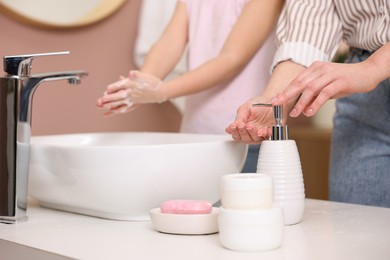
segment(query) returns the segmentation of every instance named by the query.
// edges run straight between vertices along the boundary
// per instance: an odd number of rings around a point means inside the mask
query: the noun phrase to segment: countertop
[[[282,260],[295,259],[299,260],[340,259],[361,259],[390,260],[390,209],[307,199],[304,217],[300,224],[285,227],[285,235],[282,247],[276,250],[252,253],[231,251],[220,246],[218,234],[189,236],[163,234],[154,230],[151,222],[135,222],[113,221],[43,208],[38,206],[36,202],[30,200],[28,210],[29,221],[16,224],[0,224],[0,260],[29,259],[49,260],[64,259],[168,259],[172,260],[179,259],[207,259],[239,260],[252,259]]]

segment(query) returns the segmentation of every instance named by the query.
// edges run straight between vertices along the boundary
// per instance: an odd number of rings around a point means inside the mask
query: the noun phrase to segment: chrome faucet
[[[29,156],[29,146],[31,134],[31,116],[32,98],[36,89],[42,82],[60,80],[67,80],[71,84],[76,84],[80,83],[81,79],[88,75],[86,71],[73,71],[57,72],[38,74],[31,74],[32,62],[34,58],[55,55],[69,54],[71,52],[56,52],[52,53],[31,54],[27,55],[7,56],[3,56],[5,76],[0,78],[0,223],[14,223],[27,220],[27,216],[26,212],[27,208],[28,180]]]

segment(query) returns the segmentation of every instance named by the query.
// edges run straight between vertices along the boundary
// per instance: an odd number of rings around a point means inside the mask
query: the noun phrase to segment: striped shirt
[[[370,51],[374,51],[390,41],[390,0],[286,0],[285,5],[278,21],[277,36],[278,50],[275,56],[272,68],[278,63],[282,61],[289,60],[307,67],[315,61],[330,61],[338,49],[339,45],[342,40],[352,47],[364,49]]]

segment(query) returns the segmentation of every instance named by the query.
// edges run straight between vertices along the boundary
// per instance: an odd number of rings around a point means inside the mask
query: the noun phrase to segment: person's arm
[[[199,67],[172,80],[163,83],[161,87],[164,88],[168,98],[172,98],[185,95],[196,93],[215,86],[236,76],[250,60],[266,40],[274,28],[283,4],[283,0],[251,0],[245,6],[237,22],[228,37],[221,51],[218,56],[210,60]]]
[[[141,72],[153,75],[158,78],[163,79],[170,73],[179,61],[185,50],[188,40],[188,13],[186,5],[182,2],[178,0],[173,16],[158,41],[152,46],[147,55],[143,64],[140,69]]]
[[[387,43],[373,54],[366,60],[362,62],[350,64],[344,64],[328,62],[315,62],[305,71],[298,76],[284,91],[273,98],[273,104],[278,105],[299,98],[289,116],[296,117],[303,113],[307,116],[312,116],[330,99],[344,97],[356,93],[364,93],[372,90],[382,81],[390,77],[390,43]]]
[[[170,55],[169,52],[165,51],[165,47],[171,43],[170,39],[174,37],[177,30],[185,30],[177,24],[184,25],[185,15],[180,15],[181,12],[175,16],[162,37],[159,41],[152,49],[140,71],[131,71],[129,75],[129,80],[123,83],[111,85],[107,89],[107,95],[103,98],[106,103],[115,101],[116,108],[122,102],[128,105],[143,103],[163,102],[168,99],[191,94],[205,90],[214,87],[223,82],[231,79],[239,73],[251,59],[262,45],[268,38],[275,26],[277,18],[283,5],[283,0],[251,0],[245,6],[238,20],[227,38],[221,51],[217,57],[211,59],[197,68],[169,81],[164,82],[159,79],[164,77],[168,68],[172,68],[173,64],[169,58],[162,58]],[[186,6],[179,2],[178,9],[182,10]],[[170,65],[163,64],[168,62]]]
[[[144,86],[151,80],[151,84],[158,86],[161,81],[160,78],[164,78],[168,74],[169,74],[180,59],[186,47],[188,36],[188,17],[185,4],[180,1],[178,1],[175,11],[169,23],[158,41],[153,45],[146,58],[142,70],[147,73],[147,78],[142,81],[134,82],[130,81],[132,72],[129,73],[129,77],[125,77],[121,76],[119,80],[107,86],[105,91],[102,97],[97,99],[96,106],[100,108],[106,109],[105,115],[109,115],[117,113],[124,113],[133,110],[134,106],[134,102],[130,97],[131,87],[137,84]],[[164,94],[159,91],[152,93],[153,98],[162,101],[166,99]]]
[[[231,134],[234,140],[241,141],[248,143],[258,143],[265,139],[270,135],[269,126],[274,123],[272,108],[258,107],[251,107],[255,103],[270,103],[273,97],[284,90],[295,77],[305,70],[313,61],[318,60],[329,61],[336,51],[341,37],[341,24],[337,14],[334,9],[333,0],[302,0],[298,1],[290,0],[286,0],[285,5],[279,19],[277,30],[278,49],[274,59],[273,65],[274,69],[270,80],[264,93],[259,97],[254,98],[239,107],[235,121],[226,128],[226,132]],[[293,105],[296,99],[291,99],[288,103],[286,109],[289,110]]]

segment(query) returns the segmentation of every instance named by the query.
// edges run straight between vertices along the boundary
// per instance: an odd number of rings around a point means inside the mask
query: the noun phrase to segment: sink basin
[[[119,133],[92,133],[40,136],[31,137],[29,174],[29,195],[38,201],[41,206],[103,218],[119,220],[141,221],[149,220],[149,211],[153,208],[159,207],[163,201],[173,199],[189,199],[206,200],[215,204],[219,199],[219,183],[222,175],[240,172],[243,166],[247,151],[247,145],[231,140],[230,136],[218,135],[143,132],[123,132]]]

